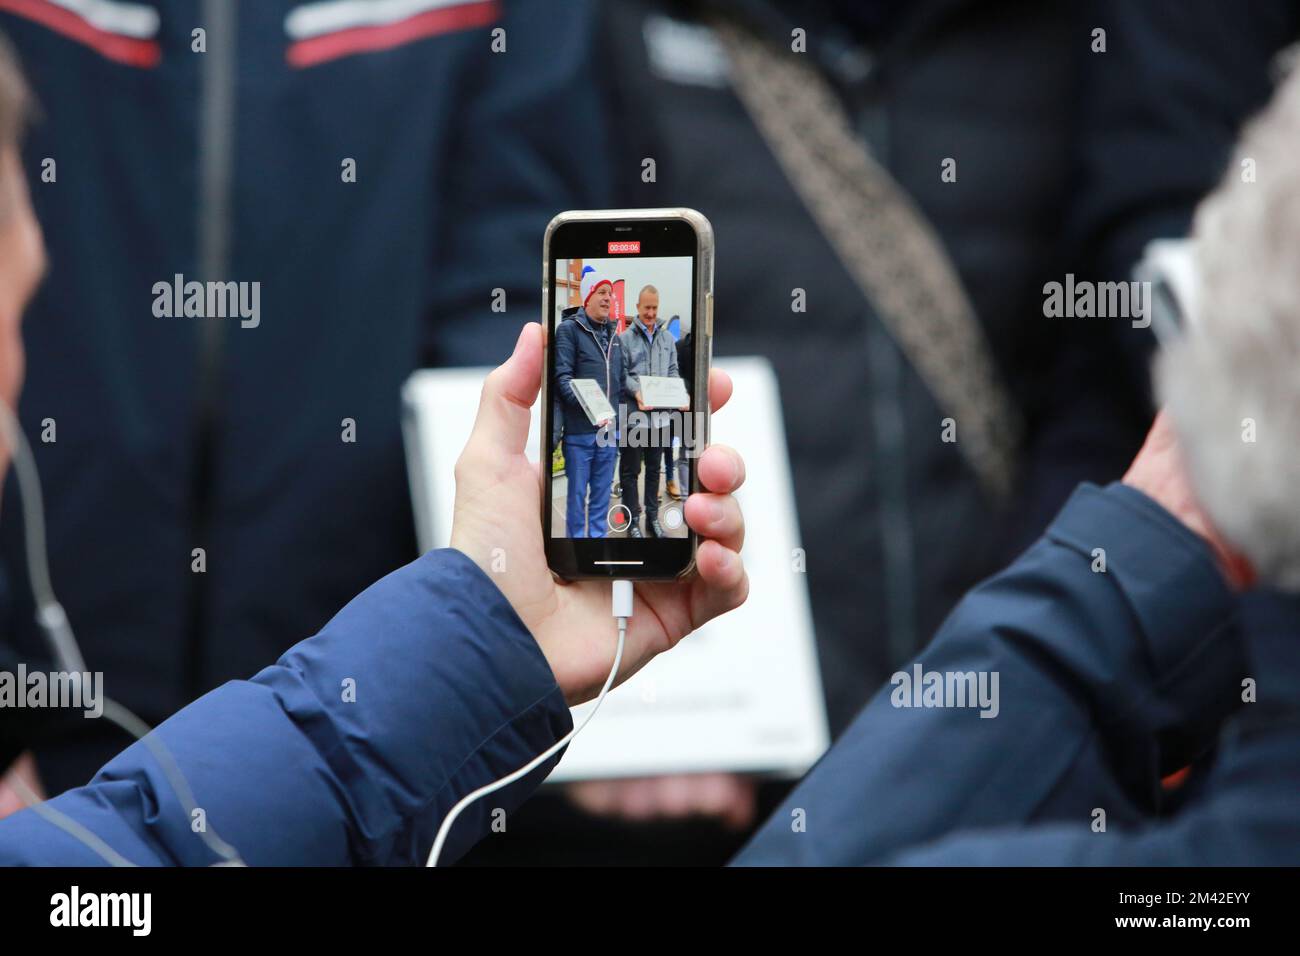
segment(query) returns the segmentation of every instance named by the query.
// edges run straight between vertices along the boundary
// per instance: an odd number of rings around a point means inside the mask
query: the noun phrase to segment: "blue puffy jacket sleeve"
[[[461,796],[524,765],[573,726],[561,691],[535,641],[491,580],[460,551],[435,550],[377,582],[342,609],[319,634],[298,644],[250,680],[227,683],[181,710],[152,732],[174,756],[211,828],[253,865],[422,864],[444,815]],[[138,741],[104,766],[88,785],[62,794],[48,804],[92,832],[130,862],[147,865],[205,865],[216,862],[150,751]],[[104,859],[29,809],[0,822],[0,864],[98,865]],[[465,811],[454,828],[443,857],[452,860],[486,832],[494,809],[510,811],[525,799],[558,761],[558,756],[524,779]]]
[[[1202,541],[1146,496],[1121,484],[1102,489],[1085,485],[1076,492],[1044,536],[1011,566],[975,589],[961,602],[916,662],[922,674],[982,674],[999,678],[991,707],[942,706],[903,706],[902,681],[884,687],[736,859],[742,865],[790,864],[847,865],[894,860],[904,851],[964,830],[1067,821],[1086,832],[1093,808],[1106,807],[1110,823],[1139,824],[1160,807],[1160,774],[1193,758],[1212,744],[1215,729],[1239,703],[1237,679],[1246,666],[1237,620],[1237,604]]]

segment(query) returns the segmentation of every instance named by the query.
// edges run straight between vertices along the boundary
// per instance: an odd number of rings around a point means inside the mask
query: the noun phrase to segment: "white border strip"
[[[51,5],[59,7],[80,17],[92,26],[105,32],[136,39],[153,39],[159,32],[159,15],[156,9],[145,4],[120,2],[116,0],[47,0]]]
[[[491,2],[491,0],[323,0],[294,8],[285,18],[285,31],[292,40],[301,40],[353,28],[385,25],[440,8],[471,5],[477,2]]]

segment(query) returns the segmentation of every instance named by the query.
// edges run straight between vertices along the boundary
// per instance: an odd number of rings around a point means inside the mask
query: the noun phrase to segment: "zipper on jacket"
[[[609,344],[606,348],[602,350],[604,356],[606,371],[606,397],[609,397],[611,389],[611,378],[610,359],[614,345],[615,333],[611,330],[609,337]],[[579,327],[583,328],[590,333],[600,350],[600,345],[599,340],[594,331],[585,327],[578,323]]]
[[[202,0],[201,16],[206,35],[206,52],[199,58],[200,88],[198,127],[198,199],[197,233],[198,263],[201,281],[226,281],[230,279],[231,187],[234,154],[237,20],[238,0]],[[216,464],[215,446],[226,323],[209,315],[200,321],[198,340],[194,467],[191,497],[189,548],[202,547],[209,554]],[[205,648],[207,641],[209,591],[206,574],[191,574],[188,638],[184,677],[188,700],[203,690]]]
[[[203,281],[229,281],[231,194],[235,113],[235,76],[237,0],[202,0],[202,15],[207,33],[207,51],[200,59],[199,147],[198,162],[199,184],[198,236],[199,264]],[[199,389],[199,412],[201,419],[214,416],[224,345],[225,323],[208,317],[200,324]]]

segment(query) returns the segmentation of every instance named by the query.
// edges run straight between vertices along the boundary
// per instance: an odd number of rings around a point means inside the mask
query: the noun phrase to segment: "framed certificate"
[[[596,379],[576,379],[571,380],[572,389],[592,425],[597,425],[603,421],[612,421],[615,417],[615,412]]]
[[[679,409],[689,407],[690,401],[684,379],[677,376],[657,376],[641,375],[639,379],[642,402],[647,408],[662,409]]]

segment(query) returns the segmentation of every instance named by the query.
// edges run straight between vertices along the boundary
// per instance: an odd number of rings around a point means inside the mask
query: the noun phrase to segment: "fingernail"
[[[734,563],[739,559],[737,555],[729,549],[723,548],[723,554],[721,558],[721,566],[720,570],[723,572],[730,572]]]
[[[725,515],[725,511],[723,507],[719,502],[713,501],[708,501],[707,506],[708,519],[711,524],[716,524],[722,521]]]

